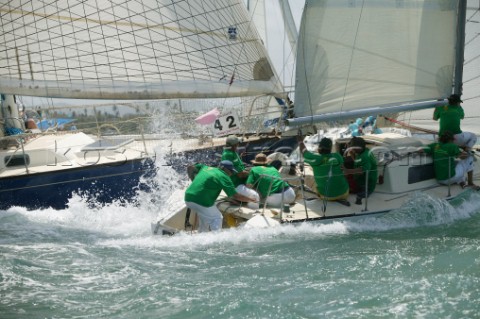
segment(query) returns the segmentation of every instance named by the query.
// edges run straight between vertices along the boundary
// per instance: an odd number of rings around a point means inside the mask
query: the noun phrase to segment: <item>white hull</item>
[[[379,162],[378,173],[383,176],[383,181],[367,199],[363,199],[362,205],[355,205],[356,194],[350,194],[348,200],[352,205],[346,206],[336,202],[324,201],[311,192],[301,191],[301,179],[309,189],[314,189],[313,180],[310,167],[305,167],[305,176],[294,177],[282,172],[285,179],[289,181],[291,185],[296,185],[297,193],[297,199],[294,204],[288,206],[288,210],[272,207],[253,209],[243,206],[237,206],[220,199],[217,205],[224,216],[224,228],[235,227],[276,227],[282,224],[287,224],[303,222],[323,222],[335,219],[374,215],[394,211],[406,205],[415,193],[421,192],[433,198],[451,200],[463,193],[473,191],[469,188],[463,189],[458,185],[445,186],[440,184],[433,178],[429,178],[426,170],[431,167],[431,157],[408,154],[428,142],[396,134],[388,134],[368,135],[364,137],[368,144],[375,143],[377,147],[381,145],[391,149],[396,154],[404,157],[392,160],[385,156],[384,160]],[[194,211],[190,212],[188,222],[191,227],[185,228],[186,214],[186,207],[162,217],[152,223],[152,230],[154,234],[171,234],[181,231],[195,231],[198,224],[198,218]],[[480,184],[478,160],[475,164],[477,174],[474,175],[474,183]],[[301,171],[297,170],[298,176]],[[342,139],[336,142],[341,143]]]

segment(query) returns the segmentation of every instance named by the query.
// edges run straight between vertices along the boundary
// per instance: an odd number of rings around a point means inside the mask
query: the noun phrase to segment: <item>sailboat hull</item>
[[[156,173],[155,166],[151,160],[133,160],[128,162],[120,163],[116,165],[99,165],[56,171],[12,177],[0,179],[0,209],[4,210],[15,205],[32,209],[47,208],[62,209],[67,207],[69,201],[75,193],[85,197],[90,204],[95,205],[109,203],[116,200],[125,203],[133,201],[139,190],[145,191],[149,189],[148,185],[140,183],[140,177],[145,176],[152,176]]]
[[[296,201],[292,204],[281,207],[260,207],[260,209],[252,209],[245,205],[239,206],[224,200],[224,194],[217,204],[224,217],[224,228],[237,227],[257,228],[274,227],[282,224],[315,223],[321,223],[354,218],[375,216],[388,213],[400,213],[405,210],[414,209],[410,204],[415,202],[415,198],[426,201],[431,204],[445,199],[455,205],[456,200],[476,191],[470,188],[464,189],[457,184],[449,185],[442,185],[437,182],[433,173],[432,158],[426,156],[412,155],[411,151],[428,142],[423,140],[391,133],[365,135],[364,137],[372,152],[377,152],[379,177],[375,190],[367,199],[363,199],[361,204],[356,204],[356,194],[350,194],[347,200],[351,204],[347,205],[334,201],[327,201],[319,198],[314,191],[315,187],[312,168],[306,164],[303,171],[297,170],[295,177],[289,174],[287,167],[282,168],[282,178],[289,183],[296,190],[297,196]],[[157,222],[152,224],[152,229],[168,229],[168,235],[181,231],[194,231],[197,226],[196,220],[189,219],[189,229],[184,228],[186,208],[159,218]],[[474,184],[480,184],[480,161],[475,161]],[[338,139],[336,146],[346,143],[347,139]],[[192,211],[189,216],[195,216]]]

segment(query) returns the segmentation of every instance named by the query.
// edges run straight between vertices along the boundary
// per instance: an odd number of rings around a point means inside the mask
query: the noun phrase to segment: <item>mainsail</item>
[[[477,133],[475,134],[480,135],[480,127],[478,124],[480,117],[480,94],[479,90],[480,84],[480,2],[477,0],[467,0],[466,14],[465,37],[464,56],[462,86],[462,106],[465,111],[465,118],[462,122],[462,130]],[[399,117],[400,120],[407,124],[433,130],[438,130],[438,122],[432,120],[433,110],[425,110],[417,112],[408,112]]]
[[[437,100],[446,98],[452,91],[455,55],[457,12],[458,0],[418,0],[384,1],[373,0],[355,1],[339,0],[333,1],[318,0],[306,2],[299,34],[299,44],[297,56],[297,77],[295,96],[295,114],[307,121],[329,113],[338,115],[361,114],[362,110],[377,110],[380,114],[385,106],[389,112],[396,112],[394,106],[411,104],[426,108]]]
[[[1,93],[34,96],[91,99],[137,99],[206,98],[261,95],[281,93],[283,89],[272,67],[264,47],[244,5],[240,0],[207,1],[199,0],[132,0],[128,1],[64,0],[51,1],[41,0],[20,1],[15,0],[0,3],[0,81]]]

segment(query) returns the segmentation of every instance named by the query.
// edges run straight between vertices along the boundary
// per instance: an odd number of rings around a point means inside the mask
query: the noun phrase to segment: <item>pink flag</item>
[[[220,114],[220,113],[217,108],[215,108],[210,111],[196,118],[195,120],[198,124],[207,125],[214,123],[217,118]]]

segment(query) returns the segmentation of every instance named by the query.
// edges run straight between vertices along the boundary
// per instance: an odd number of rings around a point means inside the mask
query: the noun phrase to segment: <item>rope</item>
[[[384,116],[384,119],[396,124],[400,125],[400,126],[428,133],[434,134],[438,134],[438,131],[432,130],[427,129],[411,125],[408,124],[398,120]]]

